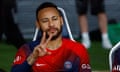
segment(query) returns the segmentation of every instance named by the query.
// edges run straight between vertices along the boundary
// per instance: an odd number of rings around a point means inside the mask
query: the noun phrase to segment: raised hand
[[[52,38],[52,34],[50,34],[48,39],[46,39],[46,33],[44,31],[43,34],[40,44],[35,47],[31,55],[27,58],[28,64],[32,65],[34,62],[38,57],[38,56],[41,57],[49,54],[51,53],[47,52],[46,48],[48,43],[51,39]]]

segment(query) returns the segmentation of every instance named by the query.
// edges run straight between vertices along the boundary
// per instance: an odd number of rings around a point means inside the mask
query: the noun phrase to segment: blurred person
[[[22,46],[21,47],[16,54],[11,71],[12,72],[91,72],[90,62],[89,60],[89,56],[87,51],[82,44],[76,42],[66,38],[63,38],[61,32],[62,34],[63,19],[60,12],[55,4],[49,2],[45,2],[38,7],[36,11],[36,24],[37,28],[41,31],[42,37],[41,37],[35,41],[25,44]]]
[[[115,51],[113,59],[112,70],[112,72],[120,72],[120,46],[119,49]]]
[[[112,45],[109,39],[107,29],[107,17],[105,11],[105,9],[104,0],[76,0],[76,6],[79,17],[80,28],[81,30],[82,43],[86,48],[90,48],[91,44],[91,43],[89,35],[88,26],[87,15],[89,3],[91,7],[91,14],[97,16],[100,29],[101,33],[102,40],[102,44],[103,48],[109,49],[112,48]]]
[[[7,40],[6,39],[7,43],[13,44],[16,48],[19,48],[23,43],[24,45],[25,41],[17,25],[18,24],[15,24],[13,16],[13,12],[17,13],[16,1],[14,0],[0,0],[0,40],[2,40],[2,35],[4,34]]]

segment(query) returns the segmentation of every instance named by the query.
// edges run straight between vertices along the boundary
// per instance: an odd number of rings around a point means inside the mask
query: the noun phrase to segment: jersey
[[[112,72],[120,72],[120,49],[119,49],[115,51],[113,59],[113,65],[112,63],[113,67],[112,65],[113,69],[112,67]]]
[[[71,41],[72,40],[66,39],[62,39],[62,45],[60,47],[55,50],[49,50],[47,47],[47,51],[52,53],[49,55],[44,56],[42,57],[38,57],[34,64],[31,66],[27,63],[26,59],[32,52],[35,46],[39,44],[39,41],[36,41],[29,44],[27,44],[20,48],[21,49],[17,52],[16,57],[13,64],[12,71],[13,72],[91,72],[91,69],[89,59],[88,53],[86,49],[85,50],[84,46],[79,43]]]

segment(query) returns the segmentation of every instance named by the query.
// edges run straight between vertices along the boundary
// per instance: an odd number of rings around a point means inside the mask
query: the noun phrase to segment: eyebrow
[[[39,20],[47,19],[49,18],[42,18]],[[60,17],[58,16],[53,16],[50,18],[56,17]]]
[[[47,19],[49,18],[41,18],[43,19],[39,19],[42,20]]]

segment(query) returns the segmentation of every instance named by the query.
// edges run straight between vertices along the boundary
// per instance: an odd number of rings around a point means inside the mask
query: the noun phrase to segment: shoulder
[[[70,40],[71,39],[63,39],[63,43],[65,43],[63,45],[67,48],[71,49],[72,51],[78,53],[76,54],[81,53],[87,53],[87,51],[85,47],[79,42]]]
[[[120,47],[119,49],[115,51],[115,54],[118,55],[120,54]]]
[[[114,59],[115,57],[119,62],[120,58],[120,47],[119,49],[115,51],[115,54],[114,57],[115,55]]]
[[[64,45],[71,47],[72,47],[76,48],[74,47],[80,48],[84,48],[82,49],[86,48],[79,42],[70,40],[71,39],[65,39],[64,37],[63,41]]]
[[[33,51],[34,48],[37,44],[38,46],[39,41],[32,41],[27,43],[26,43],[21,46],[18,51],[25,51],[23,52]]]
[[[40,43],[40,41],[38,40],[34,41],[32,41],[28,43],[27,44],[32,51],[33,51],[34,47]]]
[[[89,54],[86,48],[80,43],[76,41],[72,41],[68,39],[64,39],[64,44],[66,47],[66,48],[70,49],[73,53],[77,55],[83,63],[89,63]]]

